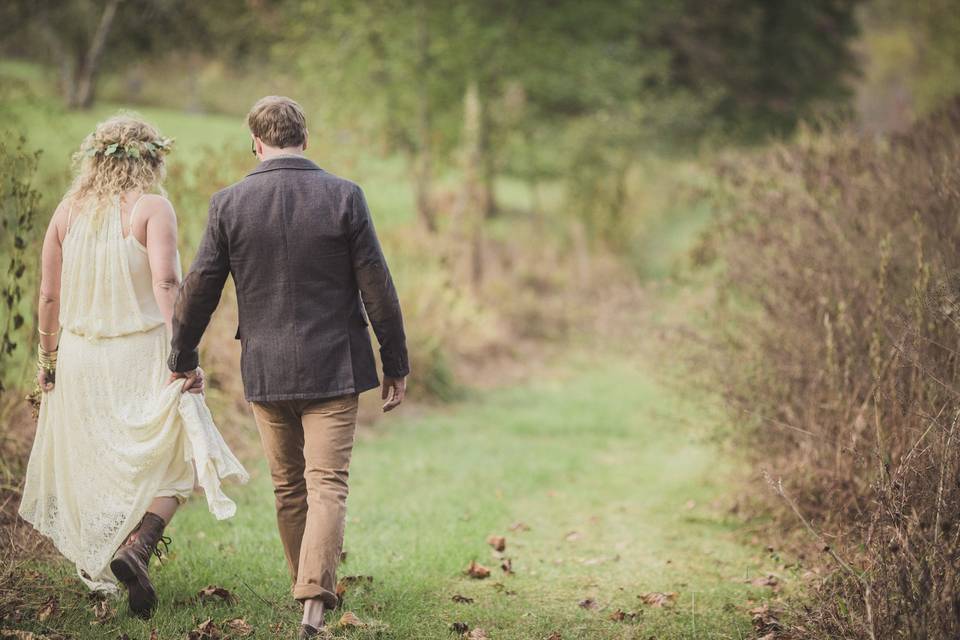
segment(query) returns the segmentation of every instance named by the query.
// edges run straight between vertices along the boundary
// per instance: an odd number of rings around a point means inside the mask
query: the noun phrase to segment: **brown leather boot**
[[[168,538],[164,538],[163,533],[166,523],[160,516],[147,511],[138,525],[115,554],[110,564],[110,569],[116,577],[127,589],[130,610],[136,615],[148,619],[157,605],[157,595],[148,575],[148,566],[151,555],[161,555],[156,546],[162,541],[166,546],[170,542]]]

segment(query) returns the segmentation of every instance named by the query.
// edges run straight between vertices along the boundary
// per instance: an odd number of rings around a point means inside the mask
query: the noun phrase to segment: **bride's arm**
[[[152,277],[153,292],[169,334],[172,330],[172,317],[179,286],[177,244],[177,221],[175,212],[169,201],[159,196],[147,195],[139,207],[145,223],[147,255]]]
[[[168,336],[172,334],[172,319],[180,285],[177,246],[178,235],[176,214],[170,202],[161,196],[147,195],[140,206],[144,216],[148,261],[151,271],[153,292],[166,325]],[[200,375],[183,386],[183,390],[201,394],[204,390],[204,379],[201,371]]]
[[[41,279],[38,306],[38,326],[41,349],[48,352],[56,352],[58,345],[62,253],[62,240],[66,225],[67,207],[61,202],[51,219],[43,241],[41,257]],[[51,391],[54,386],[53,380],[48,380],[45,370],[41,369],[38,375],[38,382],[43,391]]]

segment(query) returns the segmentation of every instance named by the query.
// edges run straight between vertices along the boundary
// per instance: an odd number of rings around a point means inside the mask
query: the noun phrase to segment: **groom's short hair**
[[[255,103],[248,114],[247,123],[251,133],[268,145],[277,148],[285,148],[304,145],[307,133],[306,121],[302,107],[295,101],[289,98],[281,96],[266,96]]]

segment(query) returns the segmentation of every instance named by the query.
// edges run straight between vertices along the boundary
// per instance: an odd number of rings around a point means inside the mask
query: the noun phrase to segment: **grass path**
[[[763,550],[743,544],[739,524],[713,503],[723,495],[730,469],[708,440],[709,418],[658,383],[643,363],[583,356],[569,360],[551,378],[521,387],[490,392],[443,410],[384,422],[360,438],[354,456],[346,545],[348,555],[340,575],[372,576],[372,580],[355,583],[347,593],[345,607],[371,626],[337,633],[350,638],[453,638],[451,622],[483,628],[491,639],[543,639],[558,631],[562,638],[751,638],[747,601],[769,597],[769,591],[744,582],[774,568]],[[149,624],[128,617],[122,610],[105,623],[92,625],[94,614],[67,566],[50,568],[52,592],[61,594],[61,611],[44,624],[76,638],[147,638],[155,626],[161,638],[185,638],[188,631],[208,617],[218,624],[239,616],[253,626],[255,638],[294,637],[296,611],[290,601],[265,467],[259,463],[247,488],[231,488],[240,505],[238,517],[223,523],[212,521],[200,499],[192,502],[172,523],[173,557],[155,572],[163,608]],[[224,586],[237,597],[236,603],[198,604],[189,598],[208,583]],[[489,534],[505,535],[515,574],[505,575],[486,540]],[[654,591],[678,593],[672,607],[656,608],[642,604],[637,595]],[[481,581],[464,577],[463,570],[472,559],[492,568],[492,576]],[[612,621],[609,615],[617,609],[640,614],[634,621]],[[469,605],[452,602],[455,593],[474,599]],[[577,606],[585,598],[596,602],[595,610]],[[528,524],[528,531],[510,531],[516,521]],[[339,611],[328,618],[335,625]]]

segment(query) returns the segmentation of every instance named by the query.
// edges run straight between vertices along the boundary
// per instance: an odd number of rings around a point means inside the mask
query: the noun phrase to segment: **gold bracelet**
[[[38,331],[40,335],[45,336],[56,336],[58,335],[60,330],[58,329],[54,332],[46,332],[41,329],[38,326]]]
[[[49,351],[44,350],[42,346],[38,344],[38,365],[45,368],[55,368],[57,361],[57,350]]]

